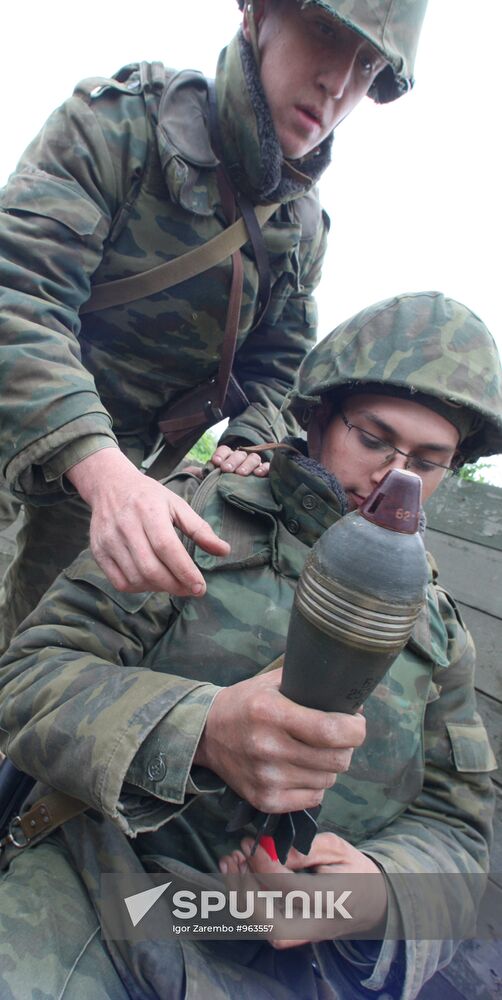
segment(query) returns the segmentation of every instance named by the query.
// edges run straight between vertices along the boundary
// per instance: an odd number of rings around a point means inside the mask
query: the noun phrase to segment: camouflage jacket
[[[226,817],[215,776],[191,764],[211,701],[221,687],[254,675],[283,652],[294,588],[310,546],[339,515],[339,506],[328,486],[279,450],[274,453],[270,479],[243,478],[214,471],[201,484],[188,470],[168,483],[188,499],[232,546],[231,555],[219,560],[196,548],[195,559],[207,578],[207,594],[199,601],[158,595],[117,593],[85,552],[57,581],[24,625],[1,662],[0,734],[12,762],[41,781],[80,798],[106,817],[104,821],[91,812],[66,824],[62,836],[93,895],[101,871],[134,871],[154,864],[170,871],[216,871],[217,858],[237,845],[240,837],[225,832]],[[485,730],[476,710],[473,683],[474,651],[453,602],[431,577],[427,605],[409,642],[365,706],[368,738],[354,754],[350,768],[325,795],[320,828],[338,833],[373,857],[386,872],[485,872],[494,795],[487,772],[495,766]],[[418,908],[405,896],[397,902],[406,933],[406,972],[401,997],[414,997],[422,982],[453,953],[450,942],[413,940],[427,924],[427,897]],[[360,978],[375,990],[385,985],[398,945],[387,940],[374,963],[365,964],[340,941],[315,946],[326,977],[336,984],[338,962],[357,964]],[[450,906],[462,905],[457,894]]]
[[[226,226],[216,183],[216,158],[207,135],[207,82],[196,72],[167,73],[157,64],[125,67],[115,78],[84,80],[28,148],[0,196],[0,321],[2,353],[1,442],[2,470],[15,494],[36,504],[62,498],[62,473],[92,452],[116,442],[138,464],[157,439],[156,414],[163,405],[217,372],[224,329],[231,268],[230,260],[168,290],[131,303],[79,316],[93,285],[146,271],[210,240]],[[278,411],[303,357],[315,341],[316,309],[312,294],[319,279],[328,224],[321,214],[312,176],[302,174],[279,195],[280,207],[263,231],[271,268],[272,295],[265,314],[256,327],[258,276],[250,243],[243,248],[244,288],[235,370],[251,404],[225,431],[225,440],[257,443],[282,438],[286,429]],[[234,40],[221,57],[216,79],[224,155],[240,158],[241,168],[252,176],[259,158],[259,141],[252,125],[253,112]]]

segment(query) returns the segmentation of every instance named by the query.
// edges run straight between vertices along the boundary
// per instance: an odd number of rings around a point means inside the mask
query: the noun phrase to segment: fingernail
[[[226,874],[227,874],[228,870],[228,866],[227,862],[222,860],[219,864],[220,869],[221,873]]]
[[[229,472],[233,471],[234,467],[232,463],[227,463],[229,462],[225,463],[223,467],[224,467],[225,471],[229,471]]]
[[[194,596],[198,596],[204,593],[205,591],[205,585],[203,584],[194,584],[191,589],[192,589],[192,593]]]

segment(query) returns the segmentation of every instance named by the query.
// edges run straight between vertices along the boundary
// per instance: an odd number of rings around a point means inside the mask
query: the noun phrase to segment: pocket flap
[[[137,613],[152,596],[151,592],[130,593],[117,591],[98,566],[92,556],[90,550],[84,550],[63,573],[68,579],[87,584],[95,588],[106,595],[126,613]]]
[[[0,197],[0,206],[8,211],[20,211],[49,218],[63,224],[79,236],[90,235],[94,233],[101,219],[101,212],[85,195],[77,182],[56,177],[42,170],[35,169],[15,174],[7,184]]]
[[[467,772],[489,772],[497,769],[497,762],[489,742],[486,730],[482,722],[470,723],[455,723],[447,722],[446,724],[451,743],[455,766],[458,771]]]

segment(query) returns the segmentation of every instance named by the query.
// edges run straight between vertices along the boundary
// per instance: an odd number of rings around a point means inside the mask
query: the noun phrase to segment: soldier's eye
[[[376,60],[371,56],[366,53],[361,53],[359,59],[359,65],[362,72],[365,76],[370,77],[375,71]]]
[[[410,456],[409,463],[410,470],[419,473],[425,473],[433,471],[440,467],[435,463],[422,458],[419,456]]]
[[[392,445],[386,442],[370,433],[360,429],[358,432],[359,441],[365,448],[380,451],[392,451]]]
[[[373,78],[383,69],[386,64],[385,61],[376,50],[371,49],[360,52],[359,59],[359,64],[362,75],[369,79]]]
[[[315,23],[316,28],[319,34],[326,38],[333,41],[336,37],[336,27],[332,23],[322,19],[317,19]]]

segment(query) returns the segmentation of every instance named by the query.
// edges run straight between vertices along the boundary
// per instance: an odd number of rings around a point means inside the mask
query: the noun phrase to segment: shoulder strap
[[[243,218],[239,218],[235,223],[204,244],[170,261],[142,273],[95,286],[90,297],[80,309],[80,314],[84,314],[118,305],[125,304],[167,289],[200,273],[220,263],[241,247],[250,239],[246,224]],[[254,212],[261,228],[278,208],[278,203],[257,207]]]

